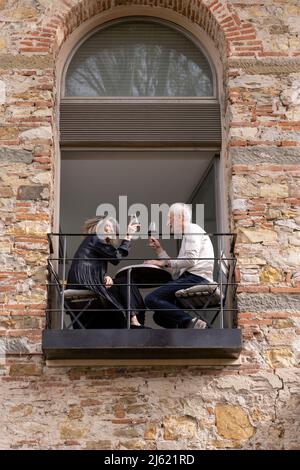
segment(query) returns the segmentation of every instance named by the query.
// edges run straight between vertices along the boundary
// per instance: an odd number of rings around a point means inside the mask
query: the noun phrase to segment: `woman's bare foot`
[[[134,326],[142,326],[139,322],[136,315],[132,315],[134,316],[131,316],[131,325]]]

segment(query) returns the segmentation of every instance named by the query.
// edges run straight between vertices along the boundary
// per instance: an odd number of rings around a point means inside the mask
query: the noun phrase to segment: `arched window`
[[[219,148],[221,140],[220,111],[216,90],[216,81],[214,67],[195,37],[172,23],[151,18],[140,18],[134,17],[110,22],[90,34],[80,42],[70,56],[65,66],[60,113],[61,147],[121,146],[130,145],[140,146],[181,145]]]
[[[65,96],[98,97],[122,96],[129,97],[212,97],[214,93],[213,73],[209,61],[197,44],[179,31],[165,24],[147,20],[131,20],[123,22],[119,22],[101,29],[92,35],[81,44],[72,57],[67,70],[65,82]]]

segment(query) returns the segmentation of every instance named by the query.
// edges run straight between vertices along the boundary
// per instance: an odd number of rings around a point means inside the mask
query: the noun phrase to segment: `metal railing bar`
[[[64,239],[63,250],[63,274],[62,291],[61,296],[62,294],[61,305],[61,329],[65,328],[64,327],[64,314],[65,304],[64,306],[65,300],[65,291],[64,287],[66,278],[66,261],[65,256],[66,258],[66,252],[67,238],[65,235]]]
[[[159,287],[163,285],[165,285],[165,283],[135,283],[131,282],[130,286],[140,286]],[[202,283],[202,282],[196,285],[209,286],[218,286],[219,284],[216,280],[214,283],[210,282],[206,283]],[[85,284],[73,283],[70,285],[75,286],[84,286],[84,290],[90,290]],[[102,286],[106,287],[107,286],[103,283],[92,283],[88,285],[91,286]],[[181,283],[180,287],[192,287],[194,286],[189,283],[185,284]],[[115,286],[128,286],[128,283],[115,283],[117,284],[112,284]],[[222,286],[233,285],[235,286],[239,284],[237,283],[224,283],[223,281]],[[45,285],[54,286],[57,284],[55,283],[48,283],[46,284],[39,284],[41,285]],[[69,287],[69,289],[74,289],[71,287]]]
[[[72,258],[65,258],[67,262],[68,261],[73,260],[80,261],[84,260],[87,261],[110,261],[112,258],[107,257],[87,258],[80,258],[74,257]],[[192,259],[191,258],[185,257],[179,257],[181,258],[175,257],[160,257],[162,258],[158,258],[158,260],[178,260],[176,259],[185,260],[190,260]],[[192,258],[193,260],[199,260],[197,261],[206,260],[217,260],[220,258],[218,257],[209,258],[205,257],[194,257],[196,258]],[[126,261],[141,261],[141,258],[130,258],[126,257]],[[51,258],[51,261],[59,261],[64,259],[60,257],[58,258]],[[224,260],[232,261],[235,259],[233,258],[221,258]],[[150,261],[153,260],[153,256],[152,258],[146,258],[146,257],[142,259]],[[143,263],[140,264],[143,265]]]
[[[130,310],[131,302],[131,269],[128,269],[127,274],[127,310],[126,308],[127,314],[127,329],[130,329],[130,320],[131,308]]]
[[[228,232],[222,232],[218,233],[214,232],[213,233],[205,232],[206,233],[200,232],[195,232],[191,233],[188,233],[184,234],[184,233],[181,235],[195,236],[193,235],[210,236],[228,236],[235,237],[236,239],[237,234]],[[60,237],[67,236],[80,236],[84,238],[90,236],[95,236],[98,234],[96,233],[87,233],[89,234],[83,233],[48,233],[47,236],[56,236]],[[159,236],[167,235],[171,235],[173,239],[173,234],[168,232],[155,232],[155,238]],[[136,235],[141,235],[146,237],[149,238],[148,232],[146,233],[137,232]],[[125,237],[127,236],[127,232],[126,234],[118,234],[118,239],[122,235]],[[180,238],[176,238],[174,239],[178,239]]]
[[[190,308],[182,307],[182,310],[187,311],[193,311],[199,309],[203,309],[200,306],[195,308]],[[115,311],[119,312],[121,310],[118,308],[113,308],[115,309],[105,307],[103,310],[108,311]],[[209,308],[205,309],[202,310],[212,311],[217,310],[218,310],[219,306],[212,306]],[[150,311],[152,311],[155,309],[149,309],[145,308],[134,308],[134,311],[139,311],[144,312],[146,309]],[[154,310],[157,311],[171,311],[175,310],[173,308],[169,309],[164,309],[158,308]],[[62,310],[58,308],[56,309],[47,309],[48,312],[57,312]],[[239,309],[224,309],[224,311],[236,311]],[[122,311],[128,311],[132,310],[132,308],[123,308]],[[97,311],[97,312],[101,309],[99,308],[95,309],[90,309],[87,311]],[[79,311],[83,309],[80,309],[72,308],[72,311]],[[86,298],[85,301],[87,300]]]

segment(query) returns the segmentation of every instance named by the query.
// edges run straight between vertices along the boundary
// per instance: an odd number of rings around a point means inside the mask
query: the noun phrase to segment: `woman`
[[[68,288],[77,289],[88,289],[94,292],[99,296],[99,300],[95,300],[87,311],[82,314],[79,319],[85,328],[121,328],[126,326],[127,289],[126,284],[126,276],[118,277],[118,283],[114,285],[112,278],[106,274],[109,261],[115,266],[128,255],[133,234],[137,231],[138,224],[131,222],[128,226],[127,234],[118,246],[118,240],[119,228],[116,220],[111,218],[96,217],[85,222],[84,231],[87,234],[75,254],[68,275]],[[136,327],[142,327],[139,321],[144,322],[144,303],[137,287],[133,285],[131,289],[131,326]],[[73,326],[76,330],[81,326],[75,321]]]

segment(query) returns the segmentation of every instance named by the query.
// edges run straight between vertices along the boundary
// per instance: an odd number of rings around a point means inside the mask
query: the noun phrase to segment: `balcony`
[[[145,311],[146,324],[150,324],[152,328],[131,328],[130,322],[131,306],[131,293],[133,286],[137,286],[144,294],[171,280],[170,274],[166,270],[143,264],[144,258],[126,258],[119,263],[117,277],[125,273],[125,281],[122,285],[127,289],[127,305],[120,309],[113,308],[102,299],[105,315],[109,317],[116,312],[124,320],[121,326],[112,328],[106,325],[100,328],[86,328],[82,319],[94,312],[95,293],[80,284],[76,286],[77,290],[70,289],[66,282],[68,269],[74,258],[67,257],[67,242],[69,238],[82,237],[82,234],[49,234],[50,256],[48,262],[48,300],[46,328],[43,333],[43,351],[48,362],[58,364],[74,363],[79,364],[166,364],[221,364],[232,363],[238,359],[241,348],[241,331],[235,327],[237,314],[236,303],[235,258],[234,254],[235,234],[209,234],[214,240],[215,251],[217,255],[214,259],[214,282],[179,290],[176,294],[178,305],[193,317],[201,319],[208,325],[206,329],[176,328],[160,328],[151,321],[152,311]],[[54,256],[53,246],[58,246],[59,257]],[[96,295],[98,303],[100,297]]]

